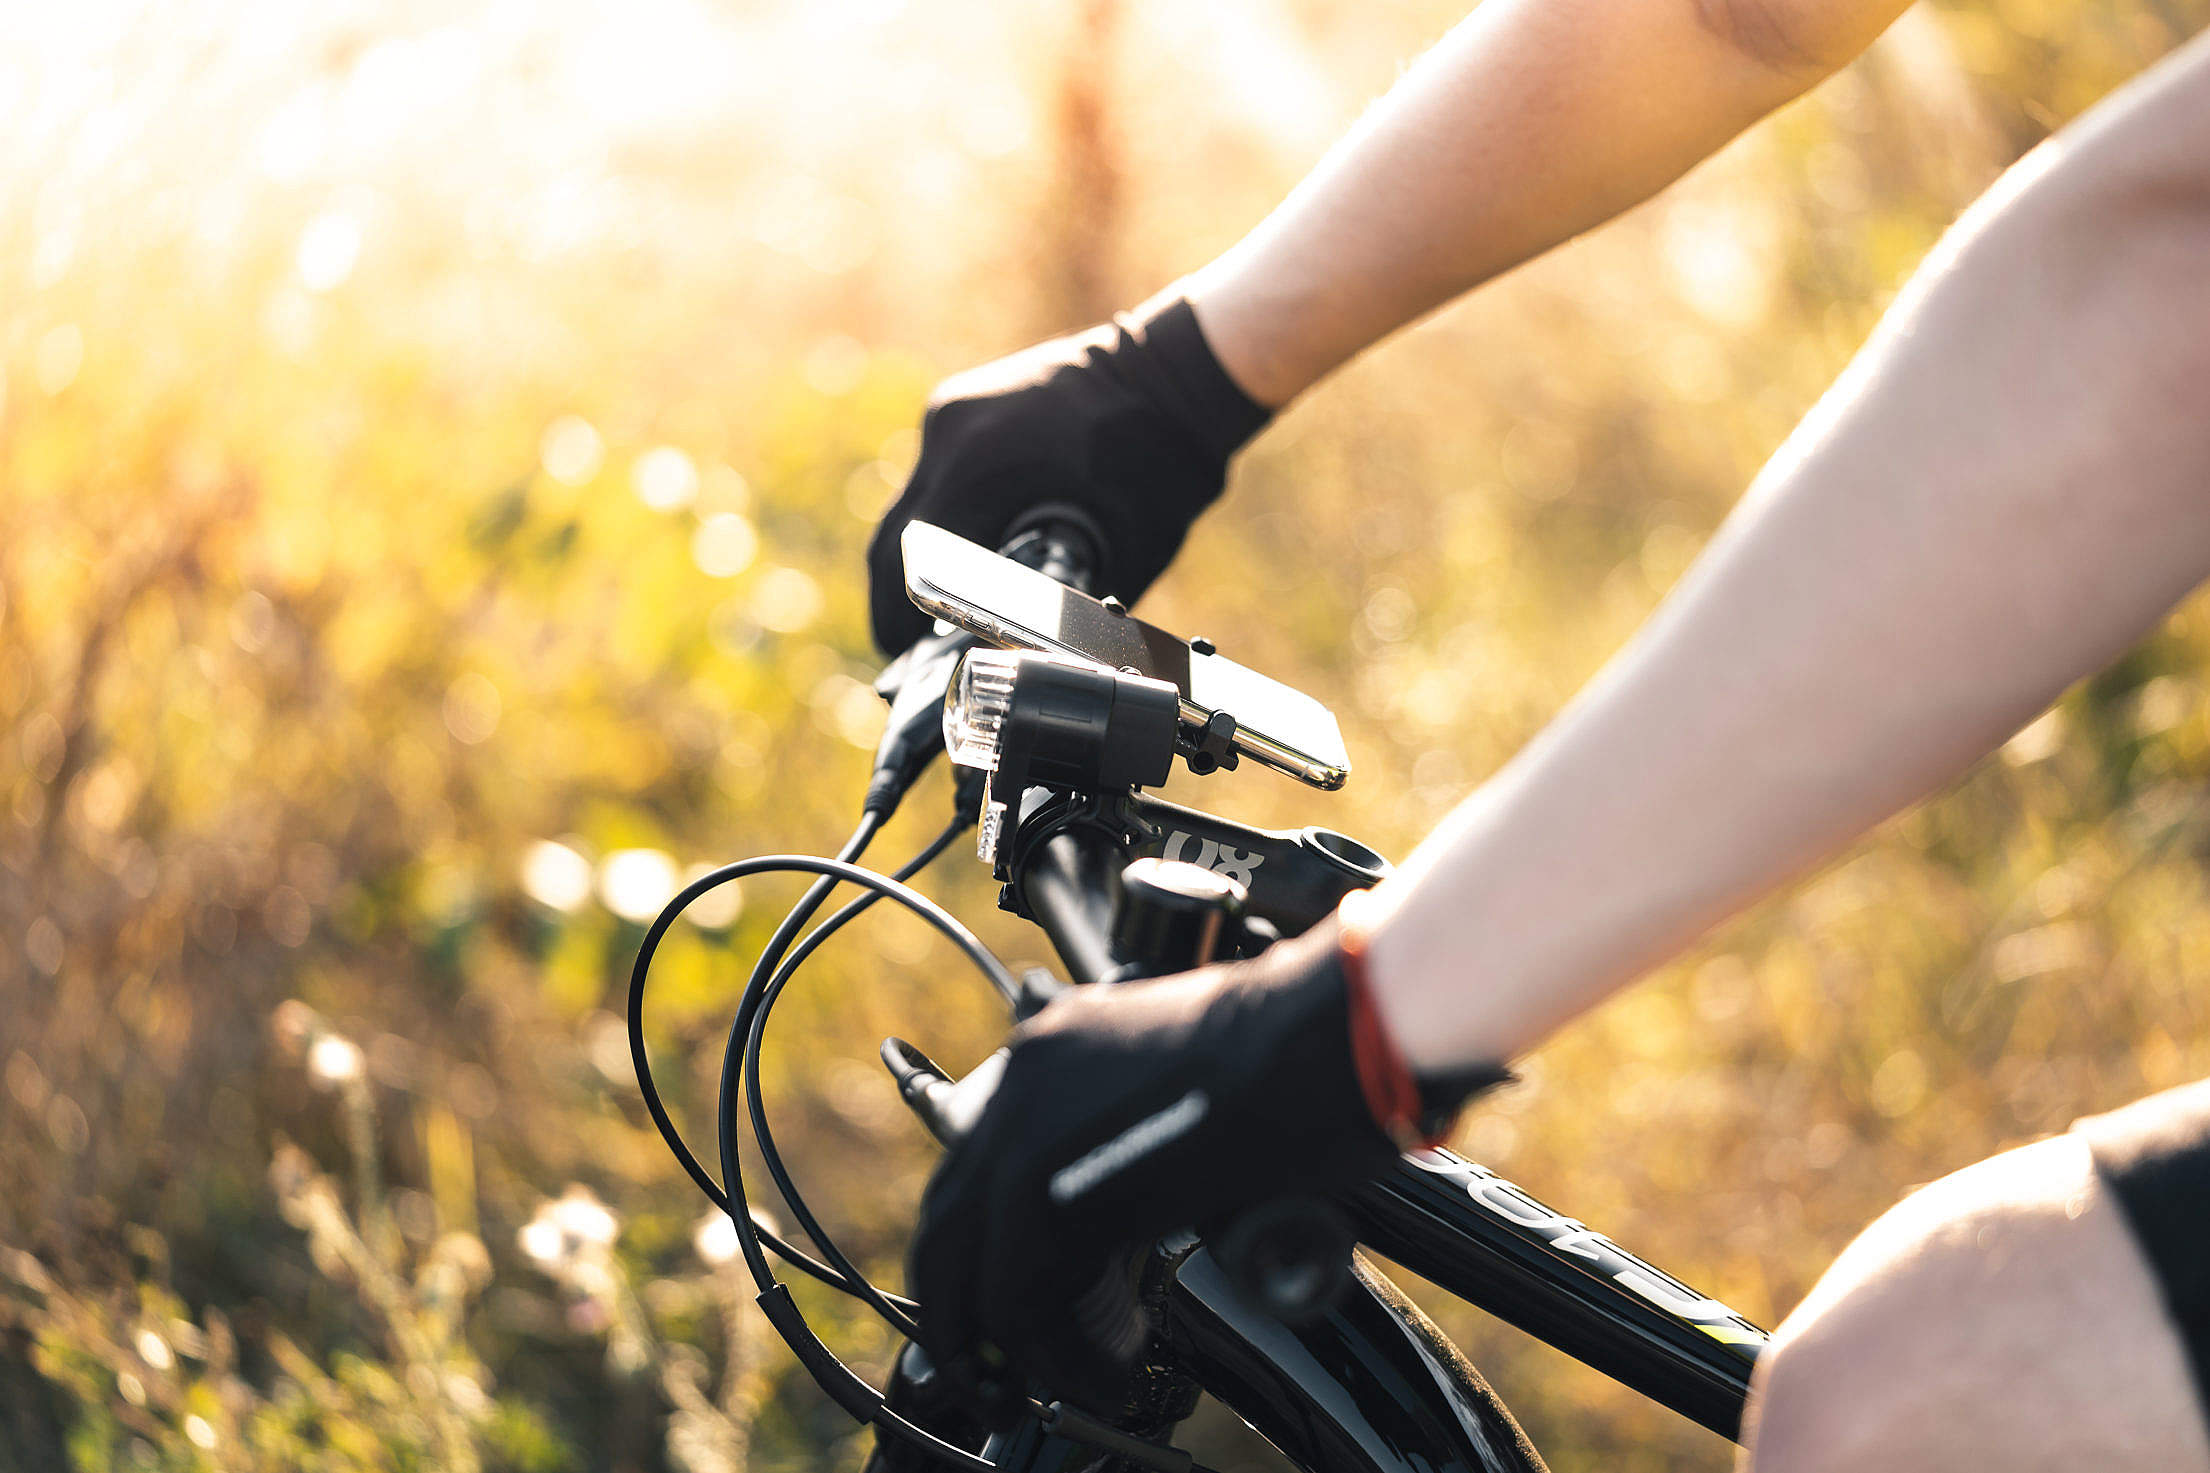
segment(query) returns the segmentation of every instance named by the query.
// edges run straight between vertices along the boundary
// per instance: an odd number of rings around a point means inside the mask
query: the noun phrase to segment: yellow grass
[[[637,922],[691,865],[836,843],[855,808],[876,723],[858,552],[913,455],[916,411],[936,376],[1137,299],[1238,236],[1453,12],[1442,6],[811,0],[394,4],[371,11],[182,0],[159,6],[14,6],[0,24],[0,1095],[0,1468],[853,1467],[865,1446],[700,1254],[700,1203],[644,1124],[615,1015]],[[1359,773],[1335,798],[1253,771],[1177,792],[1259,822],[1328,822],[1397,853],[1540,725],[1652,606],[1954,212],[2008,160],[2201,22],[2200,0],[2004,0],[1912,16],[1867,59],[1647,208],[1372,355],[1268,432],[1152,612],[1317,693],[1342,713]],[[1857,1227],[1908,1185],[2205,1068],[2203,611],[2196,607],[1946,795],[1561,1037],[1463,1131],[1464,1149],[1748,1313],[1774,1322]],[[870,1270],[892,1281],[929,1151],[870,1058],[893,1030],[964,1064],[1002,1029],[989,998],[910,922],[883,916],[832,948],[776,1018],[768,1092],[806,1186]],[[1432,1301],[1561,1468],[1718,1468],[1722,1445],[1465,1308]],[[672,1101],[701,1123],[741,966],[793,891],[761,884],[734,915],[674,933],[650,1020]],[[1011,956],[1040,955],[966,862],[932,882]],[[879,1375],[893,1346],[850,1312],[819,1304],[844,1352]],[[916,846],[943,809],[935,777],[884,846]]]

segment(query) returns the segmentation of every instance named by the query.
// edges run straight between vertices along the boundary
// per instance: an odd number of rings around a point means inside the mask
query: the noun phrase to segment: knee
[[[1892,1466],[1894,1435],[1923,1399],[1945,1393],[1927,1380],[1944,1380],[1952,1368],[1929,1352],[1921,1327],[1952,1312],[1943,1300],[1954,1288],[1964,1252],[1950,1224],[1914,1198],[1899,1204],[1871,1225],[1821,1280],[1805,1303],[1783,1323],[1756,1370],[1747,1443],[1756,1473],[1815,1473]]]
[[[1758,1369],[1746,1442],[1757,1473],[1821,1473],[1877,1467],[1888,1473],[1966,1466],[2043,1466],[2043,1428],[2070,1414],[2086,1388],[2060,1357],[2085,1295],[2127,1267],[2129,1239],[2099,1187],[2083,1143],[2062,1136],[1996,1157],[1921,1189],[1891,1209],[1855,1240],[1780,1330]]]
[[[1822,1313],[1792,1315],[1781,1327],[1757,1368],[1745,1441],[1755,1473],[1839,1473],[1873,1468],[1898,1473],[1897,1448],[1906,1424],[1923,1417],[1927,1402],[1947,1399],[1953,1392],[1942,1384],[1953,1370],[1913,1331],[1928,1319],[1949,1312],[1937,1299],[1945,1280],[1941,1238],[1920,1241],[1910,1268],[1876,1283],[1861,1283]]]

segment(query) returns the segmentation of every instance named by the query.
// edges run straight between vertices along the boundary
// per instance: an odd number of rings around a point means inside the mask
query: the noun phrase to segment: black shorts
[[[2159,1093],[2107,1114],[2082,1119],[2073,1128],[2086,1139],[2099,1174],[2112,1189],[2147,1260],[2188,1355],[2201,1403],[2210,1410],[2210,1079]]]

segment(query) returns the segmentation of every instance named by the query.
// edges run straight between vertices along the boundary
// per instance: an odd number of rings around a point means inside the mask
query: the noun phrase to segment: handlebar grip
[[[1291,1326],[1311,1322],[1332,1307],[1351,1283],[1355,1228],[1343,1209],[1324,1198],[1303,1194],[1280,1197],[1240,1211],[1205,1237],[1214,1257],[1245,1302]],[[894,1037],[884,1040],[880,1055],[895,1079],[903,1099],[939,1143],[949,1148],[968,1135],[1002,1077],[1010,1052],[1001,1048],[957,1082],[912,1044]]]
[[[1042,572],[1051,578],[1085,593],[1093,592],[1097,574],[1103,565],[1106,540],[1102,529],[1089,513],[1071,503],[1053,502],[1030,509],[1009,528],[999,551],[1005,556]]]

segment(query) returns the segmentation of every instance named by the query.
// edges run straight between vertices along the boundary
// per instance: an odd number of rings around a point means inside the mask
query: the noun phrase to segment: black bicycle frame
[[[1472,1365],[1395,1286],[1361,1258],[1354,1265],[1354,1284],[1320,1321],[1294,1328],[1250,1307],[1201,1247],[1180,1262],[1162,1314],[1162,1332],[1178,1367],[1302,1467],[1364,1473],[1541,1473],[1544,1464],[1510,1414]]]
[[[1438,1149],[1406,1157],[1393,1173],[1347,1198],[1365,1244],[1428,1280],[1714,1431],[1737,1440],[1752,1367],[1768,1335],[1749,1321],[1469,1160]],[[1401,1473],[1417,1470],[1539,1470],[1542,1462],[1480,1375],[1388,1281],[1364,1263],[1343,1303],[1317,1323],[1293,1329],[1244,1305],[1201,1246],[1177,1260],[1163,1304],[1163,1333],[1179,1367],[1304,1466]],[[1136,793],[1108,800],[1035,802],[1022,814],[1003,904],[1044,927],[1076,982],[1093,982],[1121,965],[1106,941],[1118,868],[1143,854],[1186,860],[1232,875],[1248,888],[1248,912],[1293,935],[1327,915],[1347,891],[1379,882],[1389,866],[1363,844],[1322,830],[1259,831]],[[1012,1467],[1035,1471],[1059,1465],[1042,1440]]]

